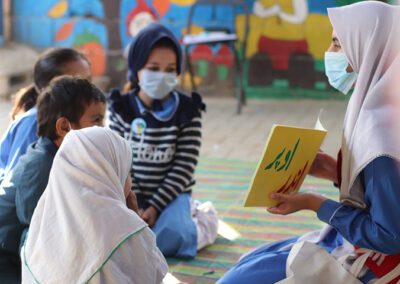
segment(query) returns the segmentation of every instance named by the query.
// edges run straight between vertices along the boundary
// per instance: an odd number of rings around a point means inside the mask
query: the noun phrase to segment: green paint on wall
[[[335,0],[335,1],[337,5],[337,6],[341,6],[348,5],[358,2],[362,2],[359,0]]]
[[[287,89],[289,88],[289,84],[288,80],[284,79],[275,79],[273,83],[273,84],[272,88],[273,87],[281,89]]]
[[[208,61],[206,60],[199,60],[198,62],[197,60],[198,66],[198,73],[197,71],[198,76],[202,77],[203,78],[207,76],[209,71],[208,70]]]
[[[325,72],[324,61],[325,60],[314,60],[314,68],[316,71],[324,73]]]
[[[227,66],[223,65],[218,65],[217,68],[218,79],[221,80],[227,80],[229,72],[229,68],[228,70]]]
[[[76,38],[74,42],[74,46],[80,46],[86,43],[91,42],[95,42],[101,44],[101,42],[100,38],[96,35],[85,29],[84,32],[80,33]]]
[[[346,96],[340,96],[337,92],[333,90],[325,91],[313,89],[304,89],[298,88],[284,89],[280,89],[273,87],[246,87],[246,97],[254,99],[309,99],[332,100],[345,100],[349,98]]]
[[[314,86],[315,89],[318,90],[323,90],[321,91],[327,90],[328,86],[327,86],[326,82],[316,82]]]

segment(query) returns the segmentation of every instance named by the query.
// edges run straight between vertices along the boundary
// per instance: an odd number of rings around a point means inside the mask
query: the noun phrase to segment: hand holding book
[[[316,212],[318,211],[321,205],[326,198],[320,195],[312,193],[295,193],[289,194],[271,193],[270,198],[276,201],[277,205],[267,209],[268,212],[274,214],[286,215],[302,210],[310,210]]]

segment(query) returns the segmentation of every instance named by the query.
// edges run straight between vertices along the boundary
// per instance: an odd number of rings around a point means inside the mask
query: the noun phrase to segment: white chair
[[[237,86],[238,90],[237,95],[237,113],[240,114],[242,107],[246,102],[246,98],[243,83],[243,65],[245,59],[249,25],[249,12],[246,2],[241,0],[199,0],[189,9],[187,24],[187,33],[183,38],[185,64],[184,69],[189,72],[192,90],[196,91],[197,87],[194,78],[195,75],[189,51],[192,46],[203,44],[209,45],[224,44],[230,48],[234,56],[235,71],[237,79]],[[234,23],[233,28],[221,27],[216,19],[216,10],[218,6],[225,6],[233,15],[235,19],[240,8],[245,15],[244,30],[244,37],[241,43],[241,54],[237,51],[236,45],[238,38]],[[195,10],[201,6],[211,6],[211,25],[206,29],[206,33],[195,35],[191,34],[195,11]],[[182,80],[183,85],[185,80]]]

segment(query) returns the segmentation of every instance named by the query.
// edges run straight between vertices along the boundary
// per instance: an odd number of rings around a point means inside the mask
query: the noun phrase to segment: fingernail
[[[274,193],[273,193],[269,196],[274,199],[278,196]]]

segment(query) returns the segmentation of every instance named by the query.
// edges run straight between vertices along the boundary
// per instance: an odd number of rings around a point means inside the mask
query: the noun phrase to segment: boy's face
[[[98,126],[103,127],[104,125],[104,119],[106,110],[106,106],[104,103],[100,102],[91,102],[86,108],[83,115],[82,116],[79,121],[79,124],[77,128],[84,128],[94,126]]]
[[[104,127],[104,120],[106,109],[105,103],[99,102],[93,102],[86,106],[85,110],[78,123],[70,123],[67,119],[63,117],[58,119],[56,123],[56,130],[58,138],[53,141],[59,148],[66,134],[72,129],[76,130],[88,127],[97,126]]]

